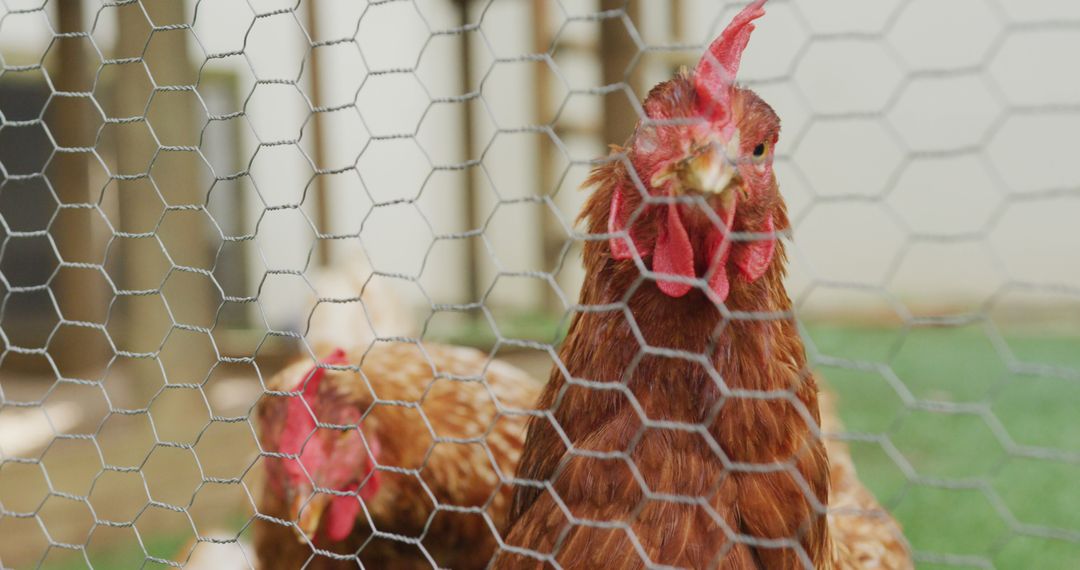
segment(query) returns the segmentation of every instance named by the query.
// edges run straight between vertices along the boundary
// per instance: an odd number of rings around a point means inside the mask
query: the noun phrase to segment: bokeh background
[[[315,318],[384,338],[400,336],[475,345],[545,378],[581,280],[576,213],[586,193],[578,190],[594,162],[630,133],[647,89],[695,60],[744,2],[708,0],[0,0],[0,566],[13,568],[248,567],[241,551],[255,507],[260,451],[248,417],[267,377],[306,349],[305,333]],[[902,522],[922,568],[1074,568],[1080,566],[1080,202],[1080,73],[1080,4],[1063,0],[772,0],[746,55],[740,76],[777,109],[785,124],[776,169],[794,221],[789,287],[814,365],[837,398],[861,477]],[[399,311],[398,329],[373,330],[364,311]],[[349,290],[368,286],[363,305]]]

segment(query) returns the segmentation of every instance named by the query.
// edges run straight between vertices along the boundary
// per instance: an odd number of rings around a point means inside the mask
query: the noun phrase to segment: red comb
[[[314,396],[322,379],[325,375],[326,370],[325,365],[338,366],[343,366],[347,364],[348,360],[346,352],[342,348],[337,348],[300,380],[300,384],[303,384],[306,378],[307,384],[303,388],[303,393],[306,399]]]
[[[316,429],[316,422],[308,408],[314,409],[314,399],[321,381],[325,375],[326,369],[322,365],[342,366],[348,363],[347,353],[339,347],[300,379],[296,388],[302,388],[302,398],[294,396],[289,398],[286,404],[286,420],[279,444],[279,451],[288,454],[304,454],[313,458],[321,452],[318,446],[304,446],[307,440]],[[297,478],[306,477],[297,461],[287,461],[284,465],[287,472]]]
[[[767,0],[755,0],[738,14],[700,60],[695,72],[695,86],[698,96],[700,112],[711,121],[727,122],[730,116],[730,107],[732,91],[743,53],[755,28],[753,21],[765,15],[764,6]]]

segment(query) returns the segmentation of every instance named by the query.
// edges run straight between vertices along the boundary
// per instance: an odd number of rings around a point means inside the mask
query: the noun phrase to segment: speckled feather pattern
[[[348,539],[335,543],[316,535],[315,547],[348,556],[363,548],[358,559],[368,568],[432,568],[432,562],[443,568],[485,568],[497,544],[492,530],[504,527],[510,503],[511,486],[501,483],[513,475],[523,442],[526,417],[523,412],[532,408],[540,386],[521,371],[473,349],[427,344],[377,343],[365,354],[350,354],[349,363],[361,363],[360,372],[329,370],[318,388],[317,405],[354,406],[365,414],[359,429],[380,440],[379,466],[408,471],[404,473],[380,470],[380,486]],[[308,568],[357,568],[356,559],[336,560],[327,556],[312,557],[313,550],[293,527],[259,519],[256,524],[256,552],[264,568],[301,568],[311,558]],[[263,449],[274,450],[282,427],[285,397],[267,397],[259,404],[258,417]],[[290,391],[314,364],[309,360],[291,365],[269,381],[269,390]],[[287,506],[269,484],[263,489],[259,513],[281,519],[289,518]],[[403,537],[419,538],[434,560],[426,559],[419,548],[407,542],[371,536],[371,528]],[[482,515],[437,511],[433,499],[440,505],[475,509],[487,513],[491,523]],[[271,479],[275,476],[274,460],[266,459]]]
[[[831,499],[828,523],[837,549],[836,556],[838,570],[909,570],[914,568],[909,544],[904,537],[900,526],[860,481],[847,445],[835,436],[843,432],[844,428],[835,411],[835,396],[824,391],[820,396],[821,428],[830,462]]]

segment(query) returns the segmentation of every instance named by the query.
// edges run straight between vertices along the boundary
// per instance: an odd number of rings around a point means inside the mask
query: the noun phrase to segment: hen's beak
[[[690,187],[695,188],[707,194],[719,194],[728,189],[737,174],[737,170],[730,148],[725,148],[713,146],[707,150],[694,156],[688,166],[687,176]]]
[[[736,161],[739,144],[737,135],[726,145],[713,144],[702,147],[686,158],[665,168],[656,174],[652,181],[654,187],[661,188],[669,181],[678,181],[677,188],[682,191],[693,190],[707,195],[714,194],[724,194],[731,186],[738,173]]]
[[[298,493],[291,506],[290,513],[291,520],[296,520],[300,529],[309,540],[314,540],[320,524],[322,516],[330,501],[331,496],[320,493],[315,494],[308,492]],[[302,538],[298,536],[299,541],[304,542]]]

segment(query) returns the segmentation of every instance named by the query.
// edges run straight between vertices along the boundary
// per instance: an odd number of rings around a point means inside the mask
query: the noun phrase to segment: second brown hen
[[[835,395],[823,391],[819,397],[821,428],[830,465],[830,499],[828,523],[836,550],[835,554],[836,568],[840,570],[908,570],[914,567],[909,544],[903,534],[900,526],[859,479],[848,446],[835,435],[845,431],[834,406]]]
[[[502,482],[512,476],[524,441],[525,411],[533,406],[539,387],[526,374],[477,350],[432,344],[377,343],[365,354],[332,353],[317,368],[310,360],[289,366],[268,383],[270,394],[258,406],[258,421],[268,478],[259,503],[255,548],[261,567],[296,569],[365,568],[484,568],[496,547],[496,530],[504,524],[510,502],[510,487]]]

